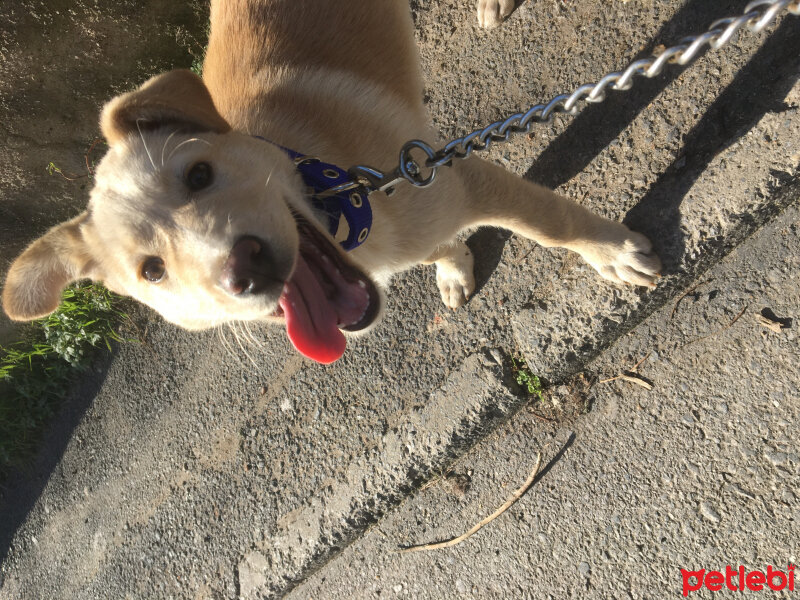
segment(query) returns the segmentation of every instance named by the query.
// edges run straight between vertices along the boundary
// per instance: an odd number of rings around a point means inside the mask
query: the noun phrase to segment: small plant
[[[537,397],[540,401],[544,401],[543,390],[543,386],[539,377],[531,372],[524,358],[520,356],[511,356],[512,366],[512,370],[516,383],[531,395]]]
[[[92,179],[94,176],[96,162],[92,156],[95,149],[98,145],[106,145],[104,139],[96,138],[91,144],[84,155],[84,160],[86,168],[86,173],[80,175],[67,173],[50,160],[46,169],[49,175],[57,174],[69,181],[76,181],[85,178]]]
[[[122,341],[117,331],[118,324],[129,317],[113,305],[118,297],[99,285],[82,284],[69,287],[64,291],[59,309],[48,317],[33,322],[22,340],[6,348],[0,346],[0,474],[12,466],[22,466],[35,448],[40,430],[54,413],[76,375],[88,366],[96,348],[103,346],[110,350],[112,341]]]
[[[80,175],[66,174],[60,167],[56,166],[54,162],[49,162],[47,167],[47,171],[49,175],[57,174],[61,176],[69,181],[74,181],[85,177],[85,175]]]
[[[202,72],[204,57],[194,57],[191,65],[190,69],[193,73],[199,77],[202,77]]]

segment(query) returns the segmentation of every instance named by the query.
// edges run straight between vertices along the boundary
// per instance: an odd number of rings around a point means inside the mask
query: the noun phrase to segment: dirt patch
[[[100,107],[112,96],[165,69],[190,66],[195,55],[201,50],[206,35],[207,9],[205,0],[175,3],[168,0],[124,1],[108,0],[25,0],[0,4],[0,178],[0,272],[5,273],[10,262],[24,246],[53,225],[76,214],[87,202],[89,185],[84,155],[99,135],[98,117]],[[10,341],[13,330],[5,315],[0,315],[0,343]],[[72,181],[47,168],[50,162],[69,176],[81,175]],[[94,158],[102,156],[104,146],[100,145]]]

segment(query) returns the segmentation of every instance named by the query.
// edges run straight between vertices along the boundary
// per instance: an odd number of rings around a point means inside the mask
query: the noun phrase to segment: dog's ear
[[[216,109],[208,89],[200,78],[188,70],[174,70],[151,78],[136,90],[115,98],[104,107],[101,117],[101,129],[109,144],[113,145],[131,133],[156,128],[165,125],[178,125],[193,131],[210,131],[218,133],[224,133],[230,130],[230,126]]]
[[[89,216],[85,211],[80,216],[56,226],[28,247],[12,264],[5,281],[2,296],[3,307],[10,319],[18,321],[28,321],[51,314],[59,305],[62,290],[74,280],[96,276],[96,262],[89,256],[84,236],[84,227],[88,226]]]

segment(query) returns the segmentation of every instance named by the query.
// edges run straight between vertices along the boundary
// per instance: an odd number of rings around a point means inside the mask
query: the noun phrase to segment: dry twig
[[[699,282],[690,287],[681,294],[678,298],[675,303],[669,319],[672,320],[676,313],[679,305],[684,298],[696,290],[700,286],[713,281],[713,278],[710,278]]]
[[[425,551],[450,547],[460,543],[467,539],[486,525],[498,517],[515,503],[532,486],[540,468],[542,456],[540,451],[537,456],[537,460],[533,470],[523,485],[513,493],[511,497],[500,507],[493,513],[478,523],[465,533],[455,538],[441,542],[412,546],[397,549],[397,553],[405,553]]]
[[[648,352],[645,356],[634,365],[631,369],[624,371],[616,376],[598,381],[598,383],[606,383],[620,379],[646,387],[648,389],[652,389],[652,385],[638,375],[638,368],[648,359],[652,352]]]
[[[643,378],[633,373],[629,374],[622,374],[618,377],[623,380],[640,386],[648,390],[653,390],[653,385],[649,382]]]
[[[742,309],[728,324],[717,330],[713,332],[700,337],[690,341],[685,344],[681,347],[685,347],[694,343],[704,340],[708,338],[722,333],[734,325],[743,315],[746,311],[750,304],[746,304]]]
[[[785,327],[783,323],[769,318],[762,314],[758,314],[757,317],[757,321],[762,325],[768,329],[776,333],[780,333]]]
[[[556,420],[549,418],[539,414],[533,410],[528,411],[536,418],[543,422],[549,423],[551,424],[556,422]]]

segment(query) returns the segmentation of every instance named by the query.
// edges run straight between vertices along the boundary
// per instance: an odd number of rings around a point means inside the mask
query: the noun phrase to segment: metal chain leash
[[[433,183],[438,169],[443,166],[451,166],[453,159],[465,159],[475,151],[487,151],[494,142],[507,142],[512,134],[528,133],[534,124],[549,123],[555,114],[565,113],[575,115],[589,103],[600,103],[606,98],[607,89],[622,91],[632,89],[635,76],[654,77],[660,74],[667,63],[686,65],[701,53],[705,46],[718,49],[730,42],[737,32],[744,27],[757,34],[769,25],[784,11],[800,16],[800,0],[754,0],[747,5],[742,16],[718,19],[701,35],[686,37],[677,45],[664,50],[660,55],[635,61],[623,71],[608,74],[596,83],[582,85],[570,94],[558,95],[546,104],[539,104],[522,113],[517,113],[448,143],[437,150],[421,140],[411,140],[402,147],[399,156],[399,165],[392,171],[387,173],[362,165],[351,168],[348,173],[355,179],[352,183],[337,186],[322,193],[326,196],[362,185],[391,194],[398,183],[407,182],[417,187],[427,187]],[[423,166],[430,171],[423,177],[423,170],[410,154],[417,149],[427,156]]]

